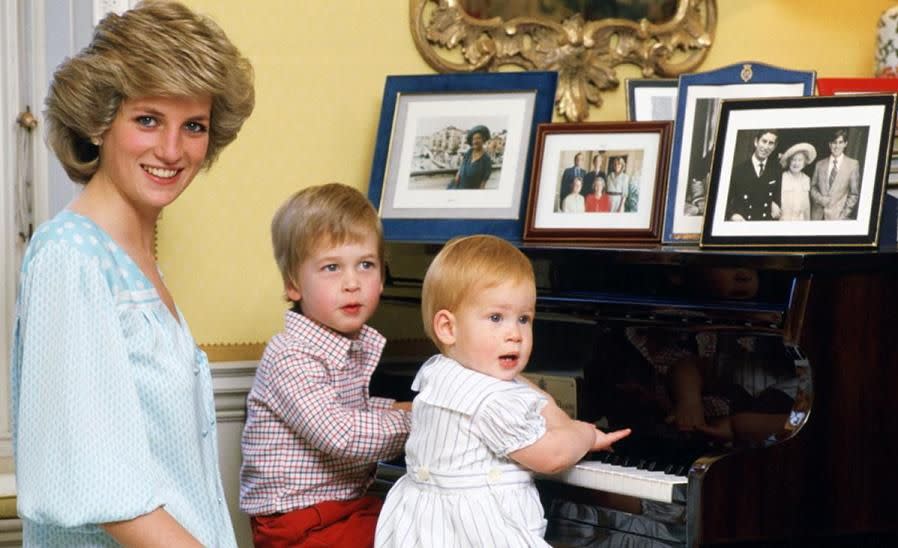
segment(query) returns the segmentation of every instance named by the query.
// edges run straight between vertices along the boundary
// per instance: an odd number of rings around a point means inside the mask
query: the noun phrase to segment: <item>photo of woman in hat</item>
[[[470,148],[464,153],[460,167],[455,177],[448,187],[450,189],[483,189],[492,172],[492,158],[486,150],[485,145],[491,136],[489,129],[483,125],[476,125],[467,132],[466,141]]]
[[[817,154],[815,148],[807,142],[799,142],[790,147],[780,156],[780,164],[784,169],[781,180],[781,213],[780,220],[791,221],[810,220],[810,178],[803,170],[815,160]]]

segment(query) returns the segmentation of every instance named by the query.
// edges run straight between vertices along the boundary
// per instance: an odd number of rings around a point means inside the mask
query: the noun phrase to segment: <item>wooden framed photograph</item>
[[[742,98],[807,96],[813,94],[815,72],[788,70],[759,63],[739,63],[708,72],[683,75],[679,78],[677,101],[678,102],[665,213],[663,243],[699,243],[711,171],[711,164],[721,100]]]
[[[520,240],[525,210],[533,141],[537,124],[551,120],[557,76],[554,72],[517,72],[513,73],[482,73],[387,77],[368,193],[369,198],[379,210],[387,240],[421,240],[442,242],[458,235],[487,233],[513,240]]]
[[[524,235],[524,241],[554,242],[629,243],[658,243],[660,239],[661,219],[672,121],[657,122],[540,124],[537,130],[534,164]]]
[[[674,120],[676,111],[678,79],[627,79],[625,83],[627,92],[627,118],[631,121],[661,121]]]
[[[879,94],[824,97],[729,100],[722,102],[706,213],[701,240],[701,247],[876,247],[878,243],[886,179],[894,129],[896,95]]]

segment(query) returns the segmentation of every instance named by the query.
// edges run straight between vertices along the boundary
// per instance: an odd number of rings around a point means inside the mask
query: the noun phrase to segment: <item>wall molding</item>
[[[257,361],[235,361],[231,362],[214,362],[209,364],[212,374],[216,413],[216,420],[220,422],[243,422],[246,417],[246,397],[252,385],[257,365]]]

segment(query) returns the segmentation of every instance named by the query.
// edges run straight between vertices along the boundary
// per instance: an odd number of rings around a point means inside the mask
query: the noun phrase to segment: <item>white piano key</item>
[[[657,471],[640,470],[634,467],[627,467],[595,461],[582,461],[573,467],[558,474],[540,476],[548,479],[582,487],[646,499],[669,503],[673,501],[674,486],[686,484],[688,480],[686,476],[679,476]]]

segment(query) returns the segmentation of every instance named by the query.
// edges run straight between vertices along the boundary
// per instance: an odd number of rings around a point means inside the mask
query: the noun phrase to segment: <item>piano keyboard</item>
[[[584,460],[567,470],[558,474],[540,476],[544,478],[586,488],[662,502],[672,503],[675,488],[681,485],[685,487],[688,477],[670,474],[660,471],[653,471],[595,461]]]

